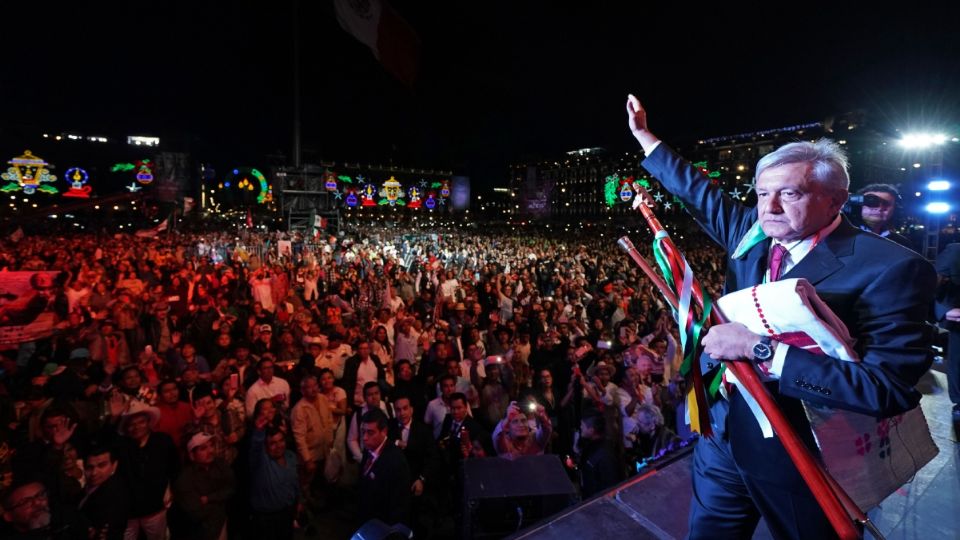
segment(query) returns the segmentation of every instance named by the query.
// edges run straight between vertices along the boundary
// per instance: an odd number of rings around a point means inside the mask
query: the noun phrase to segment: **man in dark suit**
[[[457,392],[450,396],[450,411],[444,419],[438,440],[451,474],[456,474],[459,465],[464,459],[478,457],[495,456],[490,436],[486,431],[469,413],[469,406],[465,394]]]
[[[410,524],[411,492],[411,477],[409,467],[401,449],[391,442],[388,436],[388,420],[386,414],[379,409],[371,409],[361,419],[364,454],[360,464],[359,494],[360,514],[363,522],[376,518],[390,525],[399,523]]]
[[[126,529],[129,509],[128,505],[129,495],[126,484],[116,472],[118,462],[116,456],[108,446],[96,446],[90,451],[84,464],[86,481],[85,493],[78,506],[80,511],[87,519],[93,532],[91,537],[106,540],[122,540]]]
[[[921,396],[913,387],[932,362],[929,353],[931,335],[923,324],[933,298],[934,271],[931,265],[914,252],[852,226],[839,212],[848,196],[847,160],[841,148],[830,141],[791,143],[762,158],[756,168],[757,208],[747,208],[731,198],[649,132],[645,113],[636,97],[628,96],[628,124],[647,155],[642,165],[678,197],[707,234],[729,252],[725,290],[734,291],[782,278],[804,278],[814,285],[818,294],[850,330],[860,362],[846,362],[751,333],[744,325],[733,323],[713,326],[703,340],[703,368],[718,369],[721,360],[754,360],[770,373],[767,384],[786,416],[810,449],[817,450],[800,400],[883,418],[916,408]],[[764,437],[741,393],[734,388],[727,399],[717,398],[710,409],[714,437],[700,440],[695,452],[689,538],[742,538],[751,536],[762,514],[775,538],[832,538],[837,536],[778,439]]]
[[[428,536],[427,531],[419,530],[419,518],[436,512],[429,512],[438,494],[443,492],[446,486],[441,484],[440,458],[431,428],[416,418],[416,413],[409,396],[397,395],[393,403],[396,417],[390,420],[389,437],[403,453],[410,468],[412,482],[410,489],[413,496],[411,521],[410,525],[419,536]]]

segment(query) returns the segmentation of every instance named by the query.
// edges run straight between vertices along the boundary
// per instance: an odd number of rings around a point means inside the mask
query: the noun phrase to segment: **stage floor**
[[[690,455],[644,478],[636,477],[604,496],[592,499],[547,521],[520,532],[515,538],[544,540],[591,539],[605,540],[626,536],[637,539],[681,539],[686,536],[690,491]],[[933,436],[941,452],[913,479],[868,514],[888,540],[960,539],[960,447],[952,426],[951,406],[946,389],[946,378],[941,366],[936,366],[922,379],[919,389],[924,393],[921,403]],[[772,538],[762,519],[753,539],[764,540]]]

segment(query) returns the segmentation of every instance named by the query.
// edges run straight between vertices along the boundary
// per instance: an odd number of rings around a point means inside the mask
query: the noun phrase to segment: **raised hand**
[[[649,131],[646,112],[637,98],[632,93],[627,96],[626,109],[628,120],[628,125],[632,133],[647,153],[652,150],[651,146],[659,140]]]

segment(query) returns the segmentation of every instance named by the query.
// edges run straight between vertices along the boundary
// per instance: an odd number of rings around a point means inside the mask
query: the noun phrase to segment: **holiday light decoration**
[[[433,192],[430,192],[427,197],[423,204],[427,209],[432,210],[436,207],[437,203]]]
[[[137,166],[132,163],[117,163],[112,166],[111,172],[124,172],[134,170]]]
[[[375,185],[370,183],[368,183],[363,186],[361,194],[361,202],[362,206],[370,206],[370,207],[378,205],[375,199],[377,195],[378,191]]]
[[[152,183],[154,179],[153,171],[152,169],[153,165],[149,159],[145,159],[137,162],[136,165],[136,180],[140,183],[146,185]]]
[[[392,175],[388,180],[384,182],[382,190],[380,192],[380,196],[383,197],[378,203],[379,205],[400,206],[405,206],[406,202],[402,199],[404,195],[400,182],[395,179]]]
[[[442,180],[440,183],[440,196],[443,198],[448,198],[450,195],[450,189],[449,185],[450,181],[448,180]]]
[[[68,190],[63,193],[63,197],[84,198],[89,198],[91,190],[90,186],[86,185],[89,180],[89,176],[86,170],[79,167],[72,167],[65,172],[65,179],[71,186]]]
[[[264,204],[273,200],[272,187],[267,181],[264,175],[256,168],[239,167],[231,170],[222,184],[224,188],[229,188],[234,185],[242,191],[252,192],[257,190],[257,195],[256,199],[259,204]]]
[[[421,196],[421,192],[420,188],[416,186],[412,186],[408,189],[409,201],[407,204],[407,208],[414,209],[419,209],[422,205]]]
[[[629,202],[634,198],[635,193],[632,187],[633,181],[634,181],[633,177],[629,177],[624,179],[620,186],[619,195],[620,200],[624,202]]]
[[[59,192],[53,185],[57,177],[51,174],[49,170],[53,165],[36,156],[29,150],[25,150],[24,154],[13,158],[7,162],[10,166],[7,171],[0,176],[4,181],[8,182],[0,191],[9,192],[22,190],[24,194],[32,194],[38,191],[49,194],[55,194]]]
[[[621,182],[618,174],[606,176],[604,186],[604,200],[608,207],[613,207],[617,201],[619,186]]]
[[[353,208],[357,206],[359,202],[355,189],[349,190],[345,199],[345,203],[347,207]]]
[[[327,169],[323,176],[324,186],[327,191],[335,191],[338,189],[337,176],[334,172]]]

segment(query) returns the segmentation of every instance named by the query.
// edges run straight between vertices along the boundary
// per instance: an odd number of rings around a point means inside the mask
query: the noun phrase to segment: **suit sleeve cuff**
[[[777,344],[777,345],[769,370],[769,374],[774,376],[778,379],[780,379],[787,354],[789,350],[790,346],[781,342]]]

